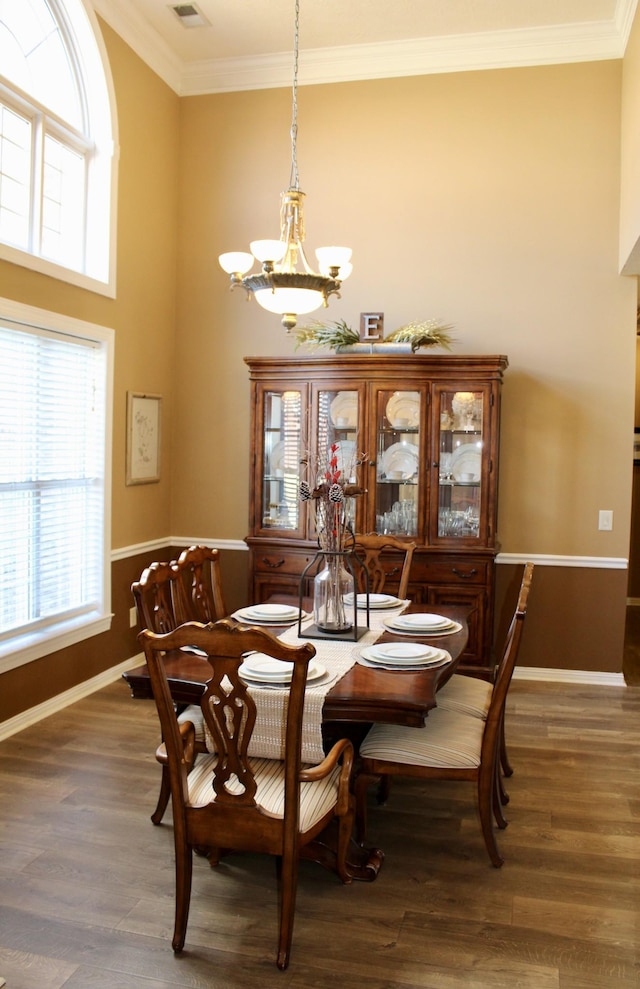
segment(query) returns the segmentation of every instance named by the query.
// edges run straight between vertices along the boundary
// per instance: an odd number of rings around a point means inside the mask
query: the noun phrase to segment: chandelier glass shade
[[[327,306],[330,295],[340,296],[341,283],[351,272],[351,249],[337,246],[322,247],[315,250],[319,270],[313,270],[305,255],[304,193],[299,188],[297,157],[297,99],[299,0],[295,2],[294,64],[292,99],[291,152],[291,169],[290,186],[281,196],[279,240],[257,240],[250,243],[251,252],[228,252],[219,256],[220,266],[230,275],[232,288],[241,285],[266,310],[281,315],[283,325],[289,330],[296,326],[297,316],[312,312],[321,306]],[[250,274],[255,261],[262,265],[260,273]]]

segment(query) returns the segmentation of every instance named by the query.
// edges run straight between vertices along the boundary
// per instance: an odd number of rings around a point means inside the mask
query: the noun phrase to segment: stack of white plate
[[[290,623],[297,620],[300,614],[300,609],[294,606],[279,604],[260,604],[258,605],[242,608],[235,612],[233,616],[240,620],[254,624],[277,625]]]
[[[385,609],[397,607],[402,603],[401,600],[391,595],[382,593],[369,593],[369,609]],[[356,595],[357,605],[358,609],[366,609],[367,603],[367,596],[364,592]],[[344,597],[345,604],[353,605],[353,594],[346,594]]]
[[[461,629],[460,624],[440,615],[425,613],[416,613],[405,615],[397,615],[384,620],[384,625],[389,631],[417,636],[448,634]]]
[[[370,665],[386,668],[411,669],[420,669],[441,664],[449,659],[448,654],[443,650],[424,645],[408,643],[381,643],[364,648],[361,652],[361,657]]]
[[[247,682],[259,684],[285,684],[290,683],[293,673],[293,664],[288,662],[278,660],[260,653],[253,653],[246,656],[239,669],[240,676]],[[307,683],[312,683],[325,675],[327,669],[313,658],[308,665]]]

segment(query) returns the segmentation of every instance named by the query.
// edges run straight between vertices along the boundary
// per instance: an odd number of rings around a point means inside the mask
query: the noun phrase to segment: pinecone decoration
[[[299,496],[301,501],[306,501],[311,499],[311,492],[309,484],[304,480],[302,480],[299,485]]]
[[[335,504],[341,504],[344,500],[344,494],[342,486],[338,483],[334,483],[329,487],[328,497],[329,501]]]

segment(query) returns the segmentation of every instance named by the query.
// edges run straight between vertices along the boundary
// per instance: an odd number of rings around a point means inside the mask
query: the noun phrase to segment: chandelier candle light
[[[300,190],[297,159],[297,98],[299,31],[299,0],[295,2],[294,63],[292,98],[291,148],[291,168],[289,189],[281,194],[280,225],[280,240],[253,240],[250,245],[251,252],[228,252],[219,256],[219,264],[231,277],[231,288],[240,285],[246,289],[248,298],[251,293],[264,309],[282,316],[282,322],[289,332],[296,324],[298,315],[312,312],[322,305],[327,306],[329,296],[334,294],[340,297],[341,282],[351,273],[351,248],[332,246],[315,249],[320,271],[314,272],[307,260],[303,245],[305,237],[304,212],[305,193]],[[262,271],[258,274],[249,274],[255,259],[262,264]]]

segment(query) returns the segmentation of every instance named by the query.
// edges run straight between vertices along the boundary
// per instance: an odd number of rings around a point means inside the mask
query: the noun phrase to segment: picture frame
[[[127,392],[127,431],[126,454],[126,485],[134,485],[158,482],[160,478],[161,422],[162,396],[135,392]]]

